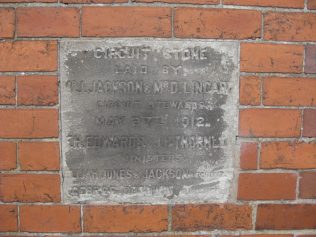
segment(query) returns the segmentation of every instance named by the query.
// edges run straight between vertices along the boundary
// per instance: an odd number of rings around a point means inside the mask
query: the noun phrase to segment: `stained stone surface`
[[[63,179],[63,197],[65,202],[141,203],[179,203],[224,202],[228,199],[234,172],[233,167],[237,149],[236,143],[238,115],[237,111],[238,99],[238,44],[233,42],[217,42],[198,40],[120,39],[106,40],[70,40],[61,42],[60,64],[61,74],[61,112]]]

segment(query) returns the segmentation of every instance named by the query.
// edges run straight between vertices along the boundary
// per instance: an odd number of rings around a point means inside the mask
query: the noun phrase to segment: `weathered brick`
[[[263,204],[258,206],[257,213],[256,229],[259,230],[265,229],[280,230],[308,229],[312,229],[316,228],[316,205],[302,204],[285,205],[279,204]]]
[[[307,9],[314,10],[316,9],[316,0],[308,0],[307,6],[309,8]]]
[[[239,135],[243,137],[300,137],[301,119],[301,113],[299,110],[277,109],[245,109],[240,111],[240,115],[239,117],[240,121],[239,128]]]
[[[227,5],[236,5],[253,6],[270,7],[274,7],[293,8],[304,8],[304,0],[223,0],[223,3]]]
[[[59,146],[58,142],[20,142],[19,145],[19,155],[20,169],[23,170],[60,170],[59,157]]]
[[[16,103],[16,94],[15,81],[15,77],[13,76],[0,76],[0,104],[11,105]]]
[[[316,41],[316,36],[315,32],[316,30],[316,14],[310,13],[281,13],[269,12],[264,15],[264,38],[268,40],[273,40],[296,41]]]
[[[261,31],[261,13],[257,11],[245,10],[209,9],[188,8],[177,8],[175,12],[174,25],[175,36],[181,38],[210,38],[233,39],[252,39],[260,37]]]
[[[293,235],[287,234],[256,234],[250,235],[252,234],[248,235],[250,234],[245,235],[247,234],[243,235],[221,235],[221,237],[235,237],[239,236],[240,237],[293,237]]]
[[[84,7],[82,10],[82,34],[85,36],[111,36],[113,37],[126,36],[130,37],[135,36],[170,37],[171,35],[171,9],[158,7],[152,8],[154,7]]]
[[[69,206],[55,205],[51,206],[45,205],[37,205],[33,206],[20,206],[20,227],[21,231],[32,232],[67,232],[72,233],[81,231],[80,218],[80,207],[76,206]]]
[[[60,176],[57,174],[0,174],[0,200],[6,202],[56,202],[60,201]]]
[[[5,138],[43,138],[58,137],[59,132],[58,129],[58,111],[54,109],[4,109],[0,111],[0,137]]]
[[[157,232],[166,231],[168,227],[168,213],[167,206],[156,206],[153,205],[149,206],[88,206],[84,208],[84,231],[89,232],[153,232]]]
[[[129,1],[127,0],[62,0],[59,2],[66,3],[79,4],[92,3],[90,4],[97,3],[126,3]]]
[[[12,38],[14,37],[15,25],[15,12],[13,8],[4,8],[0,9],[0,38]]]
[[[19,105],[56,105],[58,102],[58,80],[56,76],[38,75],[34,76],[21,76],[17,77],[18,93],[17,101]]]
[[[238,200],[277,200],[281,199],[290,200],[294,200],[296,197],[296,182],[297,178],[296,174],[280,173],[243,173],[239,175],[238,192]]]
[[[316,137],[316,109],[306,109],[305,111],[304,109],[303,127],[303,136],[306,137]]]
[[[258,169],[257,168],[257,161],[258,145],[255,143],[243,143],[241,144],[240,163],[240,168],[244,170]]]
[[[261,78],[253,76],[245,76],[240,78],[240,104],[243,105],[259,105],[261,102]]]
[[[141,2],[152,3],[159,2],[168,3],[185,4],[185,3],[192,4],[219,4],[220,2],[220,0],[133,0],[136,2]]]
[[[31,3],[35,2],[34,3],[38,2],[43,3],[51,3],[59,1],[57,0],[0,0],[0,3]]]
[[[17,217],[18,214],[17,207],[13,205],[0,205],[0,232],[11,232],[16,231],[18,230]]]
[[[46,7],[34,7],[32,8],[18,8],[16,13],[17,15],[17,35],[20,37],[75,37],[79,36],[79,22],[80,18],[79,13],[79,9],[75,8],[68,8]]]
[[[267,169],[275,168],[298,169],[303,169],[316,168],[316,143],[311,143],[289,142],[265,142],[267,143],[262,143],[261,152],[260,168]]]
[[[54,41],[35,41],[10,41],[0,42],[0,71],[55,71],[57,68],[57,43]]]
[[[11,170],[16,168],[16,143],[14,142],[0,142],[0,170]]]
[[[316,45],[307,45],[305,51],[305,73],[316,73]]]
[[[300,175],[299,192],[299,196],[300,198],[311,199],[316,199],[316,172],[302,172]]]
[[[247,43],[241,43],[241,61],[240,63],[241,71],[246,72],[282,72],[297,73],[301,73],[303,68],[303,58],[304,46],[299,45],[271,44]]]
[[[282,78],[274,77],[272,78],[265,78],[263,85],[263,105],[273,105],[296,106],[316,106],[316,78]]]
[[[225,229],[231,230],[240,229],[251,229],[252,225],[252,212],[251,207],[246,205],[220,204],[202,204],[200,205],[177,205],[173,207],[172,214],[172,229],[175,231],[197,231],[202,230]]]

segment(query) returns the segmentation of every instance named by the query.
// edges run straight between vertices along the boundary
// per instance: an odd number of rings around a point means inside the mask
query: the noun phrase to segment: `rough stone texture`
[[[232,43],[220,43],[197,41],[170,41],[110,40],[108,41],[70,41],[62,44],[61,60],[62,72],[61,78],[62,92],[61,102],[62,114],[64,177],[64,192],[66,201],[101,201],[109,203],[125,202],[140,203],[195,202],[215,200],[223,202],[227,200],[232,171],[236,131],[238,85],[237,70],[237,46]],[[104,58],[104,51],[107,47],[125,50],[125,46],[135,50],[141,50],[139,59],[117,59],[117,54],[109,54],[112,59]],[[204,56],[198,56],[200,50],[204,52]],[[180,50],[186,54],[173,53]],[[118,102],[121,108],[117,108]]]

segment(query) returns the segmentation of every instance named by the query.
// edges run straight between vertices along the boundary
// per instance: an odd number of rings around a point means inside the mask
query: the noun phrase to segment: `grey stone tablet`
[[[61,90],[61,112],[63,179],[63,197],[65,202],[141,203],[194,203],[227,201],[233,177],[233,163],[235,158],[238,114],[238,44],[234,42],[215,42],[203,40],[123,39],[109,39],[107,40],[70,40],[62,41],[60,46]]]

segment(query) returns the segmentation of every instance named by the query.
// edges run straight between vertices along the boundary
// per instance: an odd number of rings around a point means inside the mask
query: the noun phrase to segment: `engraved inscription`
[[[143,203],[173,203],[227,201],[232,180],[234,175],[233,170],[237,131],[238,77],[238,44],[231,42],[214,42],[195,40],[174,40],[111,39],[107,40],[70,40],[61,42],[61,98],[63,179],[63,195],[66,202]]]

